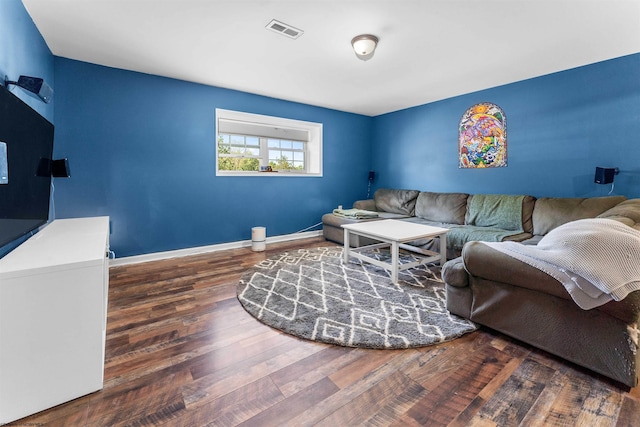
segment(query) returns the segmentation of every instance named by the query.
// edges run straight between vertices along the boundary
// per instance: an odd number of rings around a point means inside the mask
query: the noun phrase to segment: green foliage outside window
[[[260,171],[260,152],[265,156],[265,162],[268,154],[268,165],[275,171],[305,171],[304,158],[304,143],[291,141],[275,139],[268,139],[268,150],[265,146],[261,149],[259,144],[256,144],[255,138],[238,135],[220,134],[217,141],[218,149],[218,171]],[[292,157],[285,155],[289,153]]]
[[[286,156],[282,156],[275,161],[270,159],[269,164],[273,170],[304,170],[304,166],[300,165],[296,166],[294,163],[289,161]]]
[[[260,163],[259,159],[252,157],[244,157],[252,154],[247,150],[238,149],[236,148],[232,149],[229,144],[225,144],[223,138],[219,135],[218,142],[218,170],[225,171],[258,171]],[[238,155],[238,157],[233,156],[233,157],[222,156],[220,155],[231,154]]]

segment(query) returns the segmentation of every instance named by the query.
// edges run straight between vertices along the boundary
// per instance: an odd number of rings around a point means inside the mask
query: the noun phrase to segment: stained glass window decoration
[[[506,116],[500,107],[491,103],[481,103],[471,106],[463,115],[459,124],[458,156],[459,162],[459,168],[490,168],[507,166],[507,145]]]

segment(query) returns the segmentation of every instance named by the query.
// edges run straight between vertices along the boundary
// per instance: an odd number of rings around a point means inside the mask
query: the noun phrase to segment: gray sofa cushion
[[[536,202],[533,214],[533,230],[535,235],[545,235],[554,228],[571,221],[588,218],[594,218],[627,199],[623,196],[609,196],[607,197],[581,198],[539,198]]]
[[[464,224],[468,194],[464,193],[444,193],[422,192],[418,195],[415,207],[415,216],[431,221],[452,224]]]
[[[406,215],[414,216],[416,199],[418,197],[419,191],[415,190],[378,189],[374,195],[376,210],[381,211]]]

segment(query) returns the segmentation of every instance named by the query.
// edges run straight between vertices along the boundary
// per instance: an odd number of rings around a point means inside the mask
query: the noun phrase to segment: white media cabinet
[[[109,216],[55,220],[0,260],[0,425],[7,423],[101,389],[103,385],[108,287]]]

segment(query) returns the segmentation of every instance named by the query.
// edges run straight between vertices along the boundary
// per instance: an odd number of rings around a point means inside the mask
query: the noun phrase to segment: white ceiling
[[[373,116],[625,55],[640,52],[640,0],[124,0],[22,0],[54,55],[102,65],[238,90],[350,112]],[[349,41],[362,32],[374,34],[381,40],[373,58],[365,62],[356,58]],[[304,31],[300,38],[293,40],[264,28],[274,18]]]

